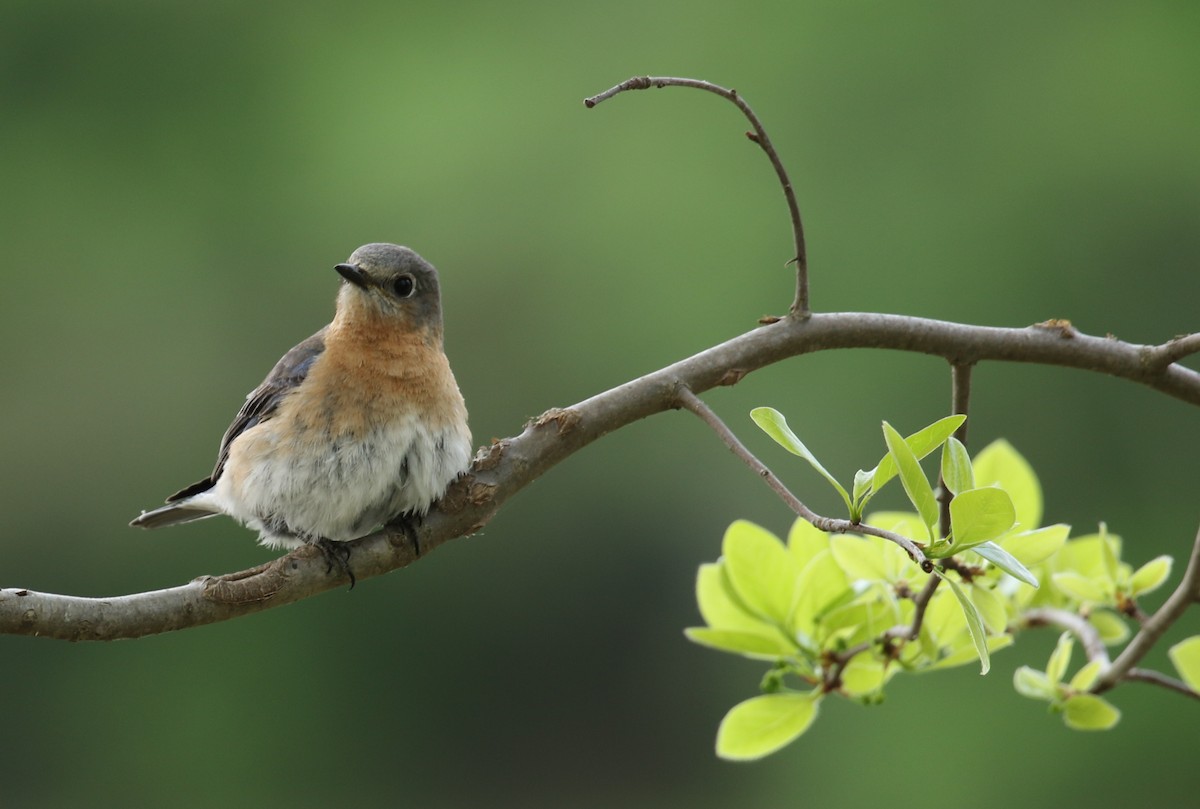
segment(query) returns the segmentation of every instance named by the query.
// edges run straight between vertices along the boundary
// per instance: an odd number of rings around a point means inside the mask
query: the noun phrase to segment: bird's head
[[[438,274],[433,266],[410,248],[386,243],[373,243],[357,248],[345,263],[337,264],[334,269],[344,278],[338,297],[336,320],[346,324],[377,325],[388,323],[397,328],[416,331],[426,329],[440,337],[442,329],[442,320]]]

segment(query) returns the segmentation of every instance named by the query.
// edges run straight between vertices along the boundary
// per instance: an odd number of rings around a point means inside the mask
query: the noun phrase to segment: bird
[[[248,396],[222,438],[213,473],[167,498],[166,505],[141,513],[130,525],[148,529],[187,523],[221,514],[259,532],[258,543],[277,550],[319,543],[329,559],[330,544],[352,541],[399,517],[419,520],[470,465],[472,450],[466,406],[443,349],[443,324],[438,271],[409,247],[374,242],[355,249],[346,262],[334,266],[341,279],[333,321],[283,355],[263,381]],[[341,564],[354,584],[354,575],[342,559]]]

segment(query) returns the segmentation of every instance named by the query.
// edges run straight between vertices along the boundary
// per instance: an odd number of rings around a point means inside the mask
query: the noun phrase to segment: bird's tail
[[[185,503],[168,504],[168,505],[143,513],[131,522],[131,526],[149,529],[166,526],[186,523],[213,516],[217,513],[209,509]]]

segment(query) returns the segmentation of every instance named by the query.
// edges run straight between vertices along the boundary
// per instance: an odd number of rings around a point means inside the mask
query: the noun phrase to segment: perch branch
[[[453,486],[416,531],[424,553],[453,538],[480,530],[508,499],[559,462],[599,438],[630,423],[677,406],[681,386],[695,393],[736,382],[748,373],[791,357],[833,349],[882,348],[934,355],[959,364],[993,360],[1028,362],[1090,370],[1126,379],[1200,406],[1200,374],[1177,364],[1150,370],[1141,360],[1145,347],[1057,328],[994,328],[886,314],[837,313],[780,319],[564,409],[552,409],[527,425],[522,434],[496,442],[477,455],[472,470]],[[341,571],[327,572],[325,559],[317,549],[304,547],[259,567],[221,577],[203,577],[181,586],[153,592],[107,598],[83,598],[16,588],[0,589],[0,633],[51,637],[72,640],[106,640],[137,637],[216,622],[297,601],[347,583]],[[410,542],[401,528],[388,528],[350,543],[353,569],[360,581],[408,565],[415,559]],[[1152,632],[1171,616],[1166,605],[1148,621],[1144,633]],[[1187,576],[1189,599],[1196,598],[1195,554]],[[1184,585],[1168,603],[1175,604]]]

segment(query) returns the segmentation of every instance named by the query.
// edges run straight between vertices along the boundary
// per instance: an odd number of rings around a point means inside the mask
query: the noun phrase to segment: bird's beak
[[[356,266],[352,264],[337,264],[334,269],[345,279],[354,285],[360,288],[366,288],[368,283],[365,274]]]

